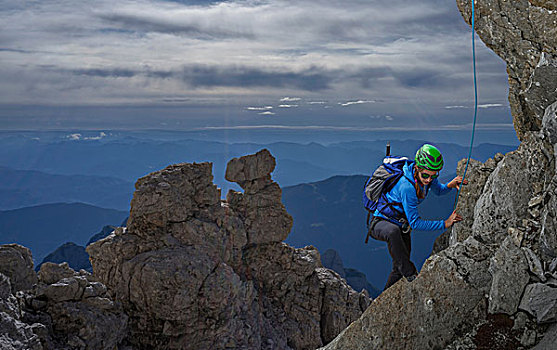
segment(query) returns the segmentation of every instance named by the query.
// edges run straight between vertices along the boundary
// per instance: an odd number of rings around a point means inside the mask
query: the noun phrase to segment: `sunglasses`
[[[427,179],[431,177],[433,179],[434,179],[438,178],[439,174],[438,173],[431,175],[428,174],[423,172],[420,172],[420,176],[424,179]]]

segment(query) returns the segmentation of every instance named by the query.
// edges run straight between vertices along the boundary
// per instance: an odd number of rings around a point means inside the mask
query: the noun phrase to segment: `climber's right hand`
[[[456,222],[462,221],[463,219],[460,215],[455,212],[457,211],[453,211],[453,212],[449,217],[449,218],[445,220],[445,228],[449,228],[450,227]]]

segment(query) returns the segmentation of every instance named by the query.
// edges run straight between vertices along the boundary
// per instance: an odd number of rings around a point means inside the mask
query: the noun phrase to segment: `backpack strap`
[[[371,221],[368,225],[368,230],[365,241],[365,244],[367,244],[371,235],[372,232],[377,222],[381,220],[382,218],[374,216]],[[368,217],[369,219],[369,215],[368,213]]]

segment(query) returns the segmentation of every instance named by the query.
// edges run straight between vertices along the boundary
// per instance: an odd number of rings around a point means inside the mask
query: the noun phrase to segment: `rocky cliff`
[[[476,2],[476,31],[484,42],[507,62],[510,89],[509,98],[516,132],[522,142],[518,149],[505,155],[498,154],[484,163],[472,162],[467,176],[472,183],[463,191],[458,208],[467,220],[456,226],[437,242],[434,254],[425,263],[417,279],[411,283],[402,280],[378,297],[360,318],[323,349],[554,349],[557,337],[557,179],[555,175],[557,140],[557,2],[538,0],[486,0]],[[469,0],[456,0],[464,19],[471,23],[471,5]],[[462,174],[465,162],[460,162],[458,172]]]
[[[212,183],[211,163],[173,165],[138,180],[127,229],[117,229],[114,234],[89,246],[87,250],[91,258],[94,273],[108,288],[115,300],[121,302],[130,318],[130,341],[139,349],[314,349],[327,343],[367,308],[369,301],[367,294],[357,294],[333,271],[322,267],[318,251],[312,247],[295,249],[283,243],[293,224],[281,201],[281,188],[270,178],[276,162],[267,150],[233,160],[227,166],[226,178],[239,184],[245,192],[229,192],[225,201],[221,200],[220,190]]]

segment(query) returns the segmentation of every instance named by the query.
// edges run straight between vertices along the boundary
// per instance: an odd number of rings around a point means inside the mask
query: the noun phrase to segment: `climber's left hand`
[[[455,188],[458,190],[460,190],[460,185],[462,184],[466,185],[468,184],[468,180],[464,179],[464,182],[462,176],[457,176],[451,181],[447,184],[447,187],[451,188]]]

